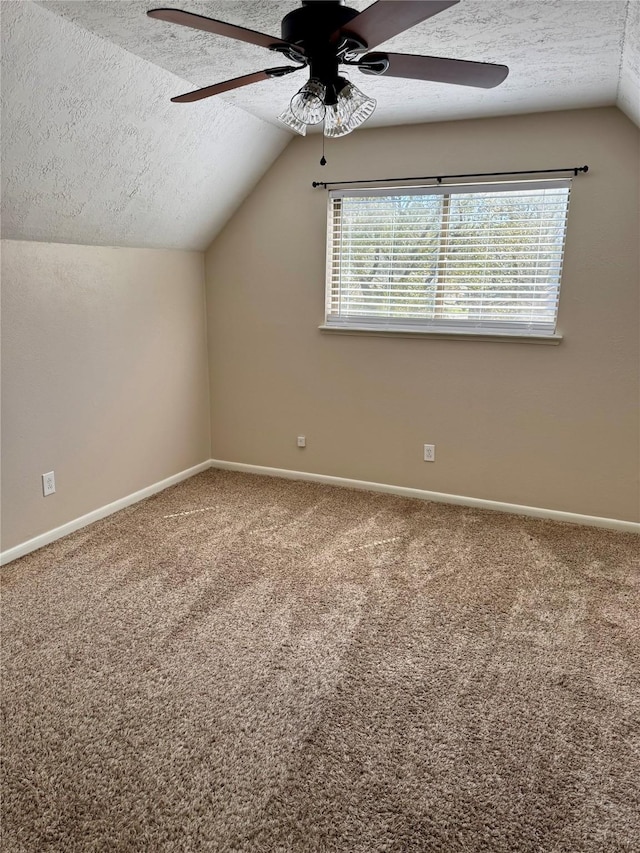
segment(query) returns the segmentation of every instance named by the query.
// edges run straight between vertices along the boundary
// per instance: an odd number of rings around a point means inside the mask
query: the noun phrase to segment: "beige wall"
[[[207,257],[208,328],[211,389],[212,455],[219,459],[321,473],[626,520],[639,520],[639,226],[638,129],[616,108],[600,109],[362,131],[327,145],[328,166],[320,168],[321,140],[318,136],[293,141],[210,248]],[[590,174],[576,178],[572,195],[559,325],[565,340],[558,346],[330,335],[317,330],[323,319],[326,211],[326,192],[310,188],[313,181],[562,167],[589,164]],[[437,462],[420,461],[424,442],[437,444]],[[307,449],[295,447],[298,433],[307,435]]]
[[[210,442],[206,352],[203,255],[196,252],[111,248],[2,240],[2,549],[7,549],[210,458]],[[53,496],[42,498],[41,474],[55,470],[57,491]]]

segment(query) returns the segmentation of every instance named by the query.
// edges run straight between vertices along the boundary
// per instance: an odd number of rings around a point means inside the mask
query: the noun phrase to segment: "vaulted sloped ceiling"
[[[222,99],[212,99],[190,111],[178,111],[169,98],[193,84],[31,2],[2,2],[2,236],[6,238],[105,245],[204,249],[291,138],[287,133]]]
[[[282,17],[298,5],[298,0],[74,0],[6,2],[0,2],[3,44],[3,100],[2,221],[4,237],[99,244],[205,248],[292,137],[275,119],[307,76],[307,71],[247,87],[193,104],[171,104],[170,96],[284,62],[260,47],[147,18],[145,10],[167,4],[278,36]],[[505,83],[492,91],[352,74],[355,83],[379,102],[366,127],[616,104],[640,126],[640,0],[463,0],[458,4],[380,46],[396,52],[419,53],[508,64],[512,70]],[[347,4],[362,10],[374,0],[348,0]]]
[[[629,0],[626,23],[617,102],[619,107],[640,127],[640,0]]]

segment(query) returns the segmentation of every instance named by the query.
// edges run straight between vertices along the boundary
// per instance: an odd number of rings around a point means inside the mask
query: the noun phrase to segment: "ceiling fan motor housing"
[[[339,78],[338,67],[346,48],[344,39],[333,43],[330,37],[359,14],[358,10],[343,5],[341,0],[302,0],[302,6],[287,14],[282,20],[281,29],[282,40],[304,47],[306,60],[310,67],[310,76],[321,81],[327,88],[327,103],[335,102],[332,96]],[[354,47],[360,47],[361,43],[354,42]]]
[[[312,45],[316,44],[325,44],[333,33],[358,15],[358,11],[342,4],[342,0],[302,0],[302,6],[287,14],[281,22],[281,35],[283,40],[296,44]]]

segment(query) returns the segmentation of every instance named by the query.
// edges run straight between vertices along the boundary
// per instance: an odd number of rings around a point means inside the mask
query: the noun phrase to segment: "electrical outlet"
[[[43,496],[48,496],[55,493],[55,476],[53,471],[47,473],[42,475],[42,480]]]
[[[297,447],[302,448],[306,447],[306,439],[304,435],[299,435],[297,438]]]
[[[435,445],[431,444],[424,444],[424,462],[435,462]]]

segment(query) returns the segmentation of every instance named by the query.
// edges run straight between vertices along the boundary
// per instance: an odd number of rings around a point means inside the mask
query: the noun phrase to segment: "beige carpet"
[[[209,471],[3,568],[4,851],[228,851],[376,853],[382,851],[577,853],[640,850],[639,538],[623,534],[372,494],[232,473]]]

